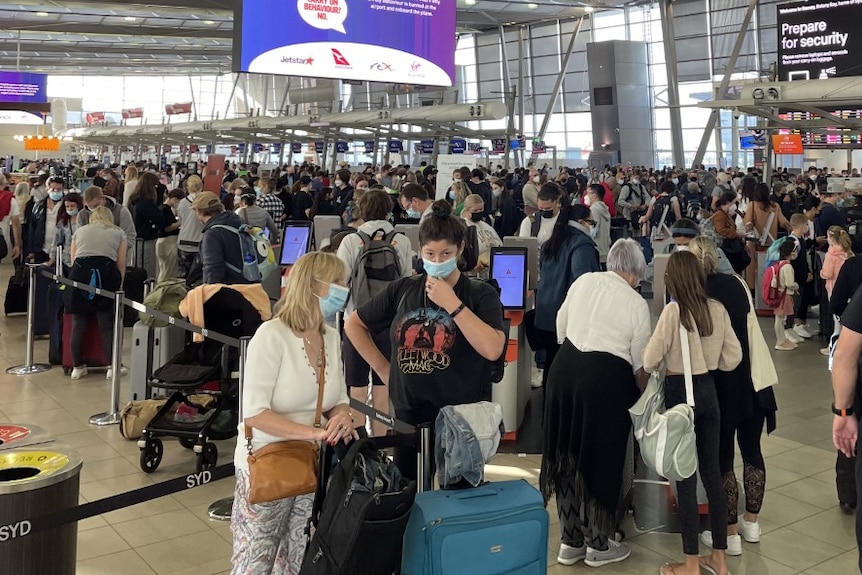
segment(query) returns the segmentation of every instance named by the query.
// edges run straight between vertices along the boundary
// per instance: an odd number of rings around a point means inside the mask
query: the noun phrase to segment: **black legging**
[[[735,525],[738,521],[738,510],[739,492],[734,467],[735,450],[734,437],[738,444],[744,465],[743,480],[746,502],[746,512],[759,515],[761,509],[765,490],[766,471],[761,448],[761,438],[767,413],[756,405],[754,416],[739,423],[736,427],[721,425],[721,432],[719,453],[720,471],[727,500],[728,525]]]
[[[725,550],[727,546],[726,499],[721,480],[719,458],[720,434],[720,411],[714,381],[710,374],[693,376],[695,428],[698,464],[698,471],[709,500],[709,515],[714,549]],[[677,483],[678,507],[682,530],[683,550],[686,555],[697,555],[699,551],[699,517],[697,497],[697,480],[695,475]],[[686,402],[684,375],[668,375],[665,380],[665,404],[667,408]]]
[[[542,402],[541,407],[543,415],[544,413],[546,388],[551,366],[561,346],[558,342],[556,331],[547,331],[538,329],[536,330],[545,353],[545,357],[542,378],[542,393],[541,391]]]
[[[113,311],[106,311],[93,314],[72,314],[72,326],[70,342],[70,349],[74,368],[84,365],[84,341],[88,325],[94,314],[98,322],[105,357],[110,365],[112,358],[113,334]]]

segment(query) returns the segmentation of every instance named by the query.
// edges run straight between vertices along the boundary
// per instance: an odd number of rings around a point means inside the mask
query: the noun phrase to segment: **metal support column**
[[[739,121],[738,114],[735,112],[732,113],[731,128],[731,132],[732,136],[731,141],[732,148],[730,166],[736,167],[740,166],[739,157],[739,138],[737,136],[739,128]]]
[[[518,85],[517,94],[519,106],[519,119],[518,134],[525,134],[524,130],[525,126],[525,95],[524,91],[525,79],[525,56],[524,33],[523,25],[518,30]],[[523,165],[523,155],[521,156],[519,164]],[[519,153],[523,154],[523,150],[519,149]]]
[[[739,32],[729,59],[725,68],[724,75],[717,91],[716,97],[723,100],[727,92],[732,74],[735,68],[748,29],[757,4],[757,0],[750,0]],[[709,140],[710,136],[716,125],[719,109],[713,109],[705,127],[704,132],[693,161],[693,165],[696,166],[702,163]],[[670,71],[667,76],[670,83]]]
[[[509,141],[515,134],[514,121],[514,97],[515,87],[512,83],[509,67],[509,61],[508,50],[505,37],[505,29],[502,25],[498,27],[501,47],[501,52],[503,63],[503,80],[505,88],[503,94],[507,108],[508,119],[507,117],[506,142],[504,157],[504,167],[508,172],[510,165],[510,157],[511,153]]]
[[[565,77],[569,61],[571,56],[584,19],[582,16],[578,21],[562,60],[561,67],[549,100],[541,126],[537,136],[539,139],[543,139],[549,124],[552,113]]]
[[[277,116],[282,116],[285,109],[286,102],[288,97],[291,84],[291,77],[287,77],[285,80],[285,85],[284,94],[280,104]]]
[[[663,40],[668,88],[667,87],[670,117],[672,144],[672,150],[674,165],[678,168],[682,168],[684,164],[684,155],[680,107],[679,88],[672,4],[670,0],[660,0],[659,5],[662,22]]]
[[[240,75],[238,72],[235,76],[232,88],[227,103],[224,115],[224,118],[227,120],[230,106],[233,101],[239,80]]]

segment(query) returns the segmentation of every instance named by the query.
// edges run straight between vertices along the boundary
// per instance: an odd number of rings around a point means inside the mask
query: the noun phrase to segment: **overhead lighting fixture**
[[[527,5],[528,9],[534,10],[534,9],[538,8],[538,4],[534,3],[528,3]]]
[[[214,25],[215,23],[215,21],[211,20],[205,20],[202,22],[206,25]]]
[[[589,13],[593,12],[594,10],[595,9],[591,6],[585,6],[584,8],[584,12]]]
[[[36,16],[42,17],[46,17],[49,16],[49,13],[44,11],[38,11],[40,12],[36,12]]]
[[[133,16],[125,16],[124,19],[126,21],[133,22],[137,20],[137,18]]]

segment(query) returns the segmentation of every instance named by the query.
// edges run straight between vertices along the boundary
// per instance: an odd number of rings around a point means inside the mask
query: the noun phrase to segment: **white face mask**
[[[535,183],[539,183],[540,181],[540,176],[537,175],[533,177],[532,180]]]
[[[737,206],[732,204],[728,210],[728,214],[732,216],[736,214],[737,212]]]
[[[341,186],[343,182],[339,179],[336,179],[334,182],[336,186],[340,187]]]

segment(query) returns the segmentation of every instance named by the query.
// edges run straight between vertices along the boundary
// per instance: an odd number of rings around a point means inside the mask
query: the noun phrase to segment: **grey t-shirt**
[[[126,236],[122,229],[115,226],[107,227],[103,225],[92,223],[81,227],[74,233],[73,238],[76,247],[75,258],[88,257],[106,257],[117,262],[117,252],[120,244],[126,240]]]

